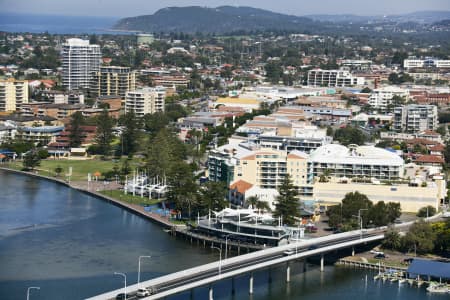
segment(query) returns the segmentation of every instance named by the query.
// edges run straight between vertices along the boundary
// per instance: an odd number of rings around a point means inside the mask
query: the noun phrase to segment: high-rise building
[[[127,92],[125,100],[125,112],[129,112],[133,111],[137,117],[142,117],[146,114],[152,114],[158,112],[163,112],[165,103],[166,92],[166,88],[158,86],[158,87],[151,88],[149,87],[137,90]]]
[[[62,54],[62,65],[63,69],[62,74],[63,86],[70,90],[89,88],[91,78],[93,72],[98,72],[100,67],[101,59],[101,51],[99,45],[90,45],[89,41],[75,38],[66,40],[68,41],[63,45]]]
[[[107,96],[116,95],[125,98],[127,92],[131,91],[136,89],[136,71],[131,71],[129,67],[109,66],[104,67],[100,67],[100,71],[97,72],[93,72],[92,77],[90,91],[92,96],[96,97],[101,96]]]
[[[438,125],[438,116],[437,107],[433,105],[417,105],[408,105],[400,107],[396,107],[394,110],[394,119],[393,126],[394,130],[399,131],[404,131],[408,132],[415,133],[421,132],[427,130],[436,130]]]
[[[10,112],[18,110],[21,104],[28,103],[28,81],[22,81],[13,79],[15,78],[11,78],[6,80],[0,80],[0,112]]]

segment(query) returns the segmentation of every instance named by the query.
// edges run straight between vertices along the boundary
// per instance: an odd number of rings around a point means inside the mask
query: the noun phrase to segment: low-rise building
[[[373,90],[368,100],[368,104],[373,107],[378,109],[387,110],[388,106],[392,104],[392,100],[394,96],[398,96],[404,98],[407,102],[409,99],[409,91],[401,88],[392,86],[387,86],[389,87],[385,87]]]
[[[360,85],[364,85],[364,77],[359,77],[352,75],[349,71],[345,70],[330,70],[314,69],[309,71],[308,72],[308,76],[307,80],[308,86],[323,87],[342,87]]]
[[[397,154],[384,149],[371,146],[357,146],[348,148],[344,146],[336,144],[329,144],[319,148],[311,153],[308,162],[308,183],[312,183],[321,176],[330,176],[340,178],[352,178],[356,177],[361,178],[374,178],[378,180],[393,180],[402,178],[404,169],[404,160]]]

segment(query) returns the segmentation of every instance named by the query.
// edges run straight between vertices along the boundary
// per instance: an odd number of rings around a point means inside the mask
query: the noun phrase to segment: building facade
[[[336,144],[329,144],[319,148],[311,154],[308,160],[308,183],[312,183],[322,175],[340,178],[363,178],[381,180],[394,180],[402,177],[404,169],[404,160],[396,154],[387,150],[381,148],[377,148],[373,146],[360,146],[349,148]]]
[[[415,133],[421,132],[427,130],[436,130],[438,126],[438,114],[437,107],[433,105],[419,105],[413,104],[411,105],[402,106],[394,108],[394,119],[393,126],[394,130]]]
[[[18,110],[22,104],[28,103],[29,98],[28,91],[28,81],[15,80],[14,77],[6,80],[0,80],[0,112],[12,112]]]
[[[131,71],[129,67],[109,66],[100,67],[100,71],[92,73],[92,77],[90,90],[92,97],[107,96],[116,95],[125,98],[127,92],[131,91],[136,89],[136,71]]]
[[[165,103],[166,91],[165,87],[160,87],[150,88],[148,87],[141,89],[127,92],[125,102],[125,112],[129,112],[133,111],[137,117],[142,117],[146,114],[152,114],[158,112],[163,112]]]
[[[69,90],[78,89],[85,89],[89,88],[93,72],[98,72],[100,67],[101,59],[101,51],[99,45],[90,45],[89,41],[74,38],[66,40],[68,41],[62,46],[62,76],[63,86]]]
[[[390,87],[386,87],[373,90],[368,100],[369,105],[373,107],[385,110],[388,106],[392,104],[392,100],[394,96],[398,96],[404,98],[406,102],[409,98],[409,91],[401,88],[389,86]]]
[[[358,85],[364,85],[364,77],[357,77],[352,75],[349,71],[343,70],[329,70],[316,69],[308,71],[308,86],[323,87],[321,86],[330,87],[342,87]]]
[[[424,68],[450,68],[450,60],[444,60],[433,58],[426,58],[422,59],[412,58],[404,59],[403,66],[405,69]]]

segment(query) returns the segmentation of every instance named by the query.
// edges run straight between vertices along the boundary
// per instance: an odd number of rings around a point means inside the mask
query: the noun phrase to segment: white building
[[[394,130],[399,131],[404,131],[408,132],[415,133],[421,132],[427,130],[436,130],[438,126],[438,114],[437,107],[433,105],[417,105],[408,105],[400,107],[396,107],[394,110],[394,119],[393,126]]]
[[[320,86],[331,87],[342,87],[358,85],[364,85],[365,80],[364,77],[357,77],[352,75],[349,71],[345,70],[330,70],[314,69],[309,71],[308,72],[308,86],[315,86],[322,87]]]
[[[407,102],[409,98],[409,90],[403,89],[398,87],[390,86],[385,87],[373,90],[368,100],[369,105],[375,108],[386,109],[388,105],[392,104],[392,100],[394,96],[399,96],[404,98]]]
[[[62,74],[63,86],[70,90],[75,89],[80,89],[89,88],[91,78],[93,72],[98,72],[101,62],[101,53],[99,45],[90,45],[88,40],[84,40],[73,38],[66,41],[62,48]]]
[[[389,151],[381,148],[377,148],[373,146],[359,146],[348,148],[344,146],[336,144],[329,144],[319,148],[311,153],[308,160],[308,182],[313,183],[315,178],[328,173],[329,176],[340,178],[350,178],[357,177],[370,179],[374,178],[378,180],[391,180],[403,177],[404,163],[402,158],[395,153]]]
[[[442,60],[434,58],[426,58],[422,59],[412,58],[404,59],[403,66],[405,69],[420,68],[450,68],[450,60]]]
[[[158,87],[152,88],[148,87],[141,89],[127,92],[125,100],[125,112],[134,111],[137,117],[142,117],[146,114],[152,114],[158,112],[163,112],[165,103],[166,92],[166,88],[162,87]]]

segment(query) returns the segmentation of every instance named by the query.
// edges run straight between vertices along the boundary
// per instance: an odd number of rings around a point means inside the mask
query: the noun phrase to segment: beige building
[[[237,181],[242,180],[262,189],[277,189],[282,183],[285,176],[289,174],[294,185],[298,186],[302,195],[312,195],[311,186],[307,184],[307,154],[299,151],[292,151],[288,153],[285,151],[275,150],[267,148],[257,149],[241,157],[236,162],[233,172],[233,181]]]
[[[152,114],[158,112],[163,112],[165,103],[166,91],[165,87],[157,87],[153,88],[145,88],[128,92],[126,95],[125,104],[125,112],[133,111],[137,117],[142,117],[146,114]]]
[[[325,182],[327,183],[314,182],[314,198],[318,203],[327,204],[335,204],[340,203],[347,193],[358,191],[359,192],[366,195],[374,204],[380,201],[389,202],[396,202],[400,203],[403,212],[411,212],[415,213],[421,208],[430,205],[438,209],[439,205],[444,198],[446,193],[444,180],[437,180],[433,182],[428,182],[426,187],[419,187],[409,186],[405,184],[397,185],[385,185],[353,183]]]
[[[6,80],[0,80],[0,112],[10,112],[15,111],[19,109],[21,104],[28,103],[28,81],[22,81],[13,79],[15,78],[11,78]]]
[[[109,66],[101,67],[99,72],[93,72],[90,89],[92,96],[96,97],[101,96],[107,96],[116,95],[125,98],[126,93],[136,89],[136,71],[131,71],[129,67]]]

